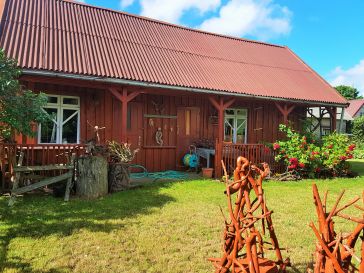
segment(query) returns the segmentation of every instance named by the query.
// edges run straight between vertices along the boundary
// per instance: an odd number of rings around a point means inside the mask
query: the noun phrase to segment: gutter
[[[123,79],[110,78],[106,77],[100,77],[84,75],[72,74],[66,73],[41,70],[23,69],[22,72],[23,75],[36,76],[42,76],[56,78],[88,81],[102,83],[133,86],[148,88],[153,88],[174,90],[192,92],[192,93],[222,95],[237,97],[256,99],[262,99],[280,102],[284,102],[304,104],[312,106],[328,106],[347,107],[349,103],[345,104],[331,103],[320,102],[314,101],[306,101],[291,99],[280,98],[267,96],[260,96],[240,93],[236,93],[224,91],[220,91],[208,89],[203,89],[169,85],[153,83],[138,81]]]

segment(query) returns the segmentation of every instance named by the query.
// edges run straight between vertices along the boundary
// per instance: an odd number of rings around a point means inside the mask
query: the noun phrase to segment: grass
[[[221,183],[204,180],[193,181],[149,184],[136,189],[111,195],[97,201],[73,200],[67,203],[49,196],[27,196],[21,199],[12,210],[7,207],[5,197],[0,198],[0,271],[8,273],[13,272],[53,273],[64,272],[129,272],[213,272],[213,268],[206,258],[220,256],[223,221],[218,206],[226,207],[226,201],[222,192],[224,188]],[[312,199],[311,186],[314,181],[306,180],[298,182],[265,182],[265,189],[268,207],[274,211],[272,216],[278,238],[282,247],[287,248],[283,252],[285,257],[290,256],[293,265],[292,272],[304,272],[307,265],[311,260],[315,240],[312,230],[307,226],[311,220],[316,221]],[[360,194],[364,188],[364,178],[338,179],[317,182],[320,192],[330,189],[329,202],[331,206],[342,188],[347,189],[343,202],[352,199],[354,195]],[[337,219],[337,230],[350,230],[354,225],[345,225],[343,220]],[[363,176],[364,162],[357,161],[352,163]]]
[[[355,159],[350,161],[352,168],[353,171],[358,173],[360,176],[364,176],[364,159]]]

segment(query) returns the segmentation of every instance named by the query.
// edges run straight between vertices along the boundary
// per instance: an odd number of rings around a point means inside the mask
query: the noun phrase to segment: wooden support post
[[[340,118],[339,129],[339,133],[346,133],[344,132],[343,131],[343,122],[345,109],[343,106],[341,109]]]
[[[21,173],[14,172],[13,190],[12,190],[8,204],[9,206],[13,206],[15,202],[16,195],[12,192],[18,189],[19,185],[20,177]],[[17,166],[19,167],[23,166],[22,165],[24,157],[24,153],[22,152],[20,152],[19,160]]]
[[[121,125],[122,129],[121,138],[122,143],[127,141],[127,133],[126,135],[127,129],[127,107],[129,102],[138,96],[138,95],[142,92],[138,91],[128,94],[126,87],[121,90],[114,88],[109,88],[110,92],[120,101],[122,105],[122,110]]]
[[[294,110],[295,106],[296,105],[291,105],[290,107],[286,104],[285,103],[282,107],[280,104],[276,103],[275,104],[276,106],[283,116],[283,120],[284,124],[288,125],[288,115]]]
[[[64,201],[67,202],[69,201],[70,192],[71,192],[73,178],[73,173],[75,170],[75,155],[72,155],[71,160],[69,165],[73,168],[70,171],[70,172],[72,175],[72,176],[67,179],[66,189],[65,192]]]
[[[326,108],[330,115],[330,128],[331,132],[332,132],[336,131],[337,127],[337,108],[335,107],[326,107]]]
[[[221,176],[222,174],[222,170],[220,162],[221,162],[222,158],[222,153],[224,137],[224,114],[225,110],[231,106],[235,101],[235,99],[232,99],[225,102],[223,97],[219,97],[218,101],[215,97],[210,96],[209,99],[211,103],[216,109],[218,112],[218,133],[217,144],[215,150],[215,177]]]

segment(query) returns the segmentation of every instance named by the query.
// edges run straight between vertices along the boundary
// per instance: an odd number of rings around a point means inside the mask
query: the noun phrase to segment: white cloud
[[[165,21],[173,23],[179,23],[182,16],[188,11],[192,9],[196,10],[203,16],[206,12],[216,10],[220,5],[222,0],[138,0],[141,8],[141,15]],[[121,6],[125,8],[129,6],[134,3],[134,0],[121,0]]]
[[[189,26],[212,32],[241,37],[242,36],[250,35],[262,40],[267,40],[276,36],[288,34],[291,30],[291,21],[292,13],[288,8],[274,3],[275,0],[229,0],[222,6],[222,0],[120,0],[120,5],[123,9],[128,7],[137,2],[141,9],[141,15],[173,23],[180,24],[182,17],[192,10],[198,12],[200,19],[204,20],[200,26],[192,26],[185,22]],[[216,16],[207,17],[207,13],[212,11]]]
[[[126,8],[132,5],[133,5],[134,1],[135,0],[121,0],[120,3],[121,8]]]
[[[348,85],[352,86],[356,88],[364,95],[364,59],[362,59],[359,63],[350,68],[346,69],[346,70],[341,67],[337,67],[329,73],[329,81],[333,86],[344,85]]]
[[[236,36],[240,36],[251,35],[263,40],[267,40],[277,35],[288,34],[291,30],[291,11],[286,7],[274,4],[273,0],[229,0],[219,11],[218,16],[206,19],[201,25],[200,28],[207,31]]]

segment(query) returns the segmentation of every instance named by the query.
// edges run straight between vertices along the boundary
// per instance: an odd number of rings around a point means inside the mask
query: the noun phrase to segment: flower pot
[[[214,169],[212,168],[202,168],[202,174],[204,178],[212,178],[213,173]]]

